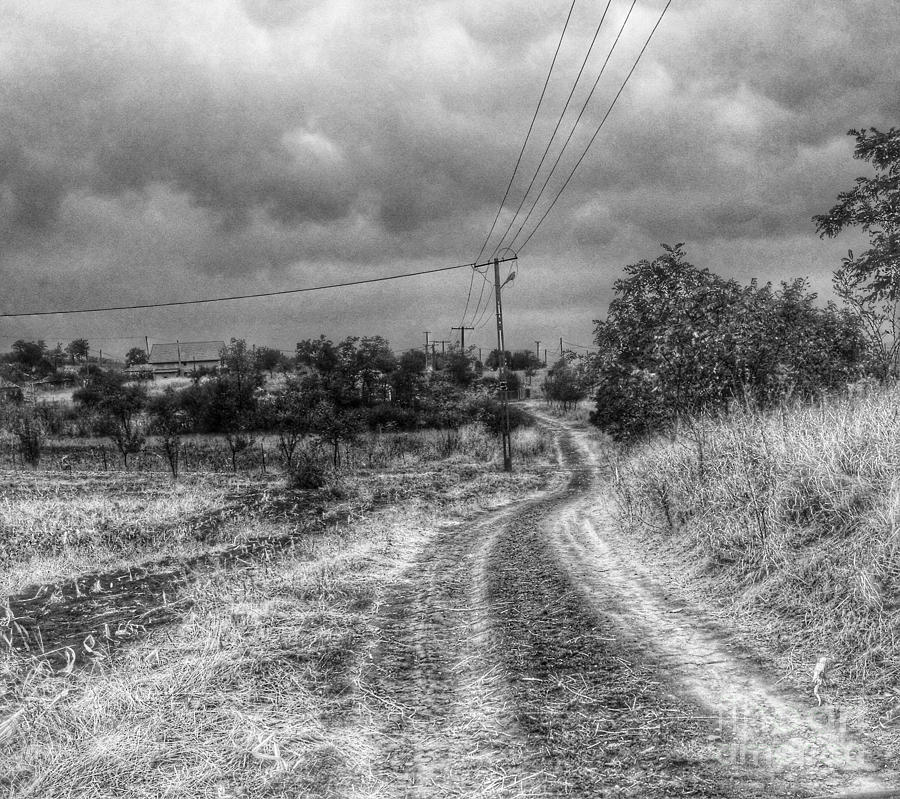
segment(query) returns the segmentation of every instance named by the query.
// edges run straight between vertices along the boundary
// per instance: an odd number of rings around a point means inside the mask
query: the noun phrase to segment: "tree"
[[[65,350],[71,357],[73,364],[77,362],[85,362],[89,356],[90,346],[88,340],[83,338],[79,338],[72,341],[66,346]]]
[[[576,364],[570,363],[570,359],[562,358],[549,370],[543,385],[544,395],[549,402],[556,402],[562,405],[563,409],[575,408],[579,402],[587,396],[589,388],[589,378],[584,364],[580,362]]]
[[[261,347],[255,350],[255,365],[257,370],[261,372],[266,371],[270,374],[280,367],[284,367],[289,362],[281,352],[280,350],[269,347]]]
[[[170,385],[163,394],[152,397],[148,404],[148,409],[150,416],[150,432],[159,437],[174,480],[178,479],[180,460],[180,448],[181,436],[190,429],[188,415],[182,407],[179,396]]]
[[[20,339],[13,343],[12,350],[14,361],[24,370],[33,373],[45,374],[52,370],[52,365],[47,356],[48,352],[44,341],[25,341]]]
[[[278,449],[287,470],[293,474],[296,465],[295,460],[300,445],[312,430],[315,407],[319,398],[316,392],[304,387],[299,378],[291,376],[281,390],[268,398],[262,411],[270,428],[275,430],[278,436]]]
[[[127,367],[135,365],[142,365],[148,363],[148,359],[149,357],[145,349],[140,347],[132,347],[126,354],[125,359],[125,363]]]
[[[856,137],[854,157],[872,164],[875,169],[874,177],[858,177],[853,188],[838,195],[838,203],[826,214],[814,216],[813,220],[820,237],[835,237],[847,227],[859,227],[869,235],[869,249],[859,255],[850,250],[834,274],[833,284],[836,292],[858,316],[865,328],[881,377],[897,373],[897,359],[900,348],[898,317],[900,310],[900,129],[892,128],[885,133],[872,128],[868,130],[850,130],[848,134]]]
[[[858,320],[832,304],[819,308],[803,279],[783,284],[778,290],[752,282],[746,287],[688,263],[681,245],[665,246],[662,256],[625,267],[627,277],[614,283],[615,294],[605,320],[595,320],[595,341],[600,351],[593,360],[598,388],[597,407],[591,419],[616,438],[628,438],[676,428],[681,421],[704,410],[725,408],[732,400],[768,406],[791,394],[808,397],[842,387],[860,375],[865,362],[865,346]]]
[[[145,406],[147,398],[143,387],[131,384],[127,385],[120,385],[107,389],[97,406],[100,417],[99,430],[110,438],[122,455],[124,464],[127,470],[129,455],[140,451],[143,447],[146,438],[144,429],[141,423],[141,412]]]

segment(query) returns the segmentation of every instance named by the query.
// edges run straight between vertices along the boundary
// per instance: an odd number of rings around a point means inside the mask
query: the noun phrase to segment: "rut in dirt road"
[[[373,765],[380,796],[647,796],[689,792],[696,796],[754,795],[744,791],[735,795],[707,744],[695,745],[706,724],[701,710],[691,702],[657,697],[651,671],[620,646],[602,620],[588,609],[546,548],[546,533],[571,503],[582,498],[592,485],[594,471],[580,459],[564,434],[560,447],[573,474],[566,489],[428,536],[406,571],[390,586],[379,613],[378,642],[361,681],[361,691],[371,712],[382,721],[376,737],[380,749]]]
[[[428,536],[404,574],[389,587],[378,618],[378,640],[360,684],[372,717],[379,720],[373,769],[380,796],[576,796],[591,797],[688,795],[715,797],[807,796],[840,788],[885,787],[885,773],[840,731],[783,696],[728,649],[723,636],[691,608],[669,608],[652,578],[635,568],[609,522],[597,461],[584,437],[551,420],[543,420],[554,428],[570,481],[564,490]]]

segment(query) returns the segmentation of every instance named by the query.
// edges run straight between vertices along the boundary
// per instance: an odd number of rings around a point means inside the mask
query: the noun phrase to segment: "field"
[[[810,796],[843,788],[884,788],[890,779],[890,740],[824,714],[815,716],[801,691],[785,692],[777,672],[760,672],[759,651],[745,648],[742,630],[695,596],[681,599],[667,559],[646,556],[643,534],[616,530],[608,497],[614,450],[586,421],[586,410],[558,412],[532,405],[540,424],[514,433],[514,473],[500,471],[496,443],[479,429],[368,436],[357,441],[319,489],[291,489],[276,465],[225,472],[210,458],[175,483],[161,469],[55,468],[52,458],[38,471],[7,471],[0,516],[6,542],[0,575],[7,597],[1,629],[3,687],[0,702],[0,783],[11,797],[446,797]]]

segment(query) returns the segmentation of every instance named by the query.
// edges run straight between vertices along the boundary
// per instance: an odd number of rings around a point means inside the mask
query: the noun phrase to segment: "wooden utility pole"
[[[461,326],[459,327],[451,327],[451,331],[460,330],[460,346],[463,353],[466,351],[465,344],[465,331],[470,330],[474,331],[474,327]]]
[[[564,338],[560,337],[559,342],[560,358],[564,357],[563,356],[563,339]]]
[[[429,339],[430,331],[424,331],[425,337],[425,350],[426,362],[425,366],[427,371],[428,363]]]
[[[540,360],[540,343],[542,343],[538,340],[535,340],[536,346],[536,357],[539,362]]]
[[[510,428],[509,424],[508,391],[504,347],[504,335],[502,313],[501,288],[499,268],[499,259],[495,257],[494,263],[496,317],[499,365],[499,384],[501,399],[503,419],[502,433],[503,465],[506,472],[512,472]]]
[[[445,345],[448,343],[453,343],[447,340],[437,340],[433,343],[440,343],[442,347],[442,356],[445,355]]]

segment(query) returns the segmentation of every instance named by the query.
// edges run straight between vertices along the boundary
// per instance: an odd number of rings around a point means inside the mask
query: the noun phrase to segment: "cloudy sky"
[[[572,0],[232,0],[0,0],[0,313],[143,303],[267,291],[368,278],[473,261],[482,247],[514,167]],[[644,56],[567,189],[519,255],[516,280],[503,291],[508,347],[567,341],[587,344],[623,265],[658,254],[660,242],[685,241],[691,262],[743,280],[807,276],[824,297],[839,256],[861,240],[851,234],[823,243],[810,223],[867,167],[853,160],[849,128],[900,125],[896,55],[900,14],[894,0],[674,0]],[[114,355],[139,342],[239,337],[285,349],[310,336],[385,335],[399,349],[422,344],[424,329],[445,340],[463,319],[471,275],[464,269],[431,276],[280,298],[171,309],[0,319],[0,349],[19,337],[66,341],[81,335]],[[499,244],[563,108],[607,2],[577,0],[534,131],[487,255]],[[666,1],[638,0],[569,146],[513,248],[519,249],[593,135]],[[530,208],[624,21],[632,0],[613,0],[550,154],[523,208]],[[464,323],[478,327],[467,340],[488,347],[494,337],[477,274]]]

